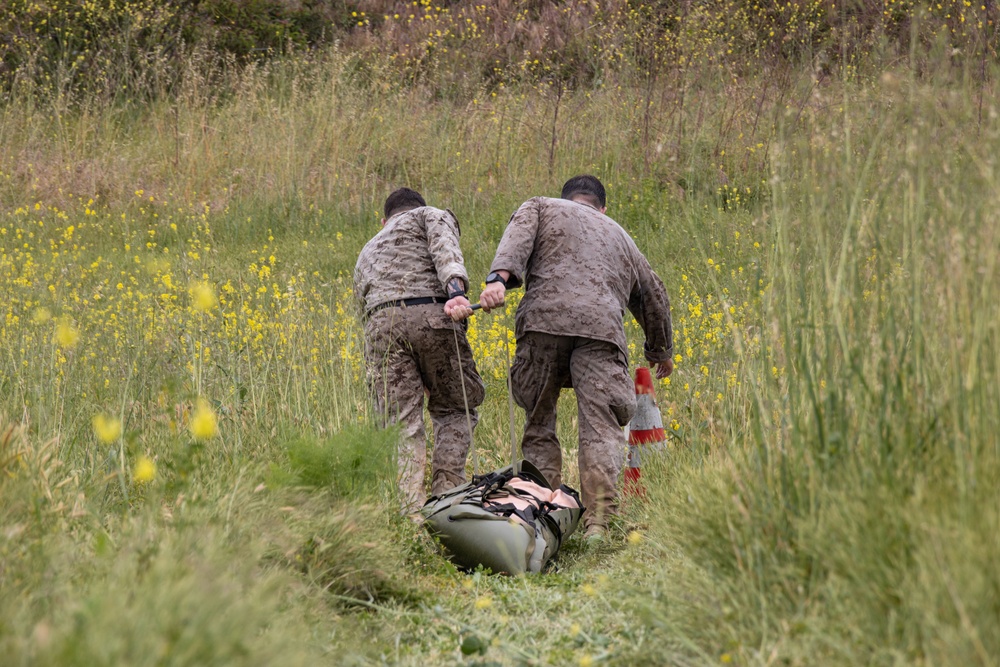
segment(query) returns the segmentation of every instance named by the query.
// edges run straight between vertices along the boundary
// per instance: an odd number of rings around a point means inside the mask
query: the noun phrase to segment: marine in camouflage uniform
[[[588,536],[601,534],[606,528],[608,517],[617,511],[617,479],[623,465],[625,446],[622,430],[636,410],[635,388],[629,369],[623,317],[628,308],[647,335],[643,353],[661,379],[672,373],[672,332],[669,300],[663,284],[627,232],[606,214],[604,186],[594,176],[579,176],[565,183],[561,199],[538,197],[528,200],[513,214],[499,245],[480,301],[487,310],[502,304],[506,288],[526,287],[515,317],[517,351],[511,370],[512,397],[527,415],[521,451],[556,488],[561,482],[562,453],[556,433],[556,407],[561,388],[574,387],[578,404],[579,440],[579,467]]]
[[[484,401],[484,384],[475,367],[464,324],[453,321],[444,309],[470,305],[464,294],[468,280],[459,243],[459,223],[452,212],[427,206],[419,193],[404,187],[387,197],[382,230],[366,244],[359,255],[354,274],[355,295],[361,309],[364,324],[367,385],[383,424],[402,423],[402,436],[398,451],[398,482],[404,512],[415,512],[426,500],[425,473],[427,453],[423,412],[425,393],[433,430],[433,441],[431,493],[438,494],[464,482],[467,453],[478,417],[476,408]]]

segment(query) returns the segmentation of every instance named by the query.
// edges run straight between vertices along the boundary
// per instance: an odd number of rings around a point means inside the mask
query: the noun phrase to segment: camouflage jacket
[[[354,273],[355,296],[363,314],[382,303],[401,299],[433,296],[446,297],[446,284],[455,277],[461,278],[467,288],[468,279],[459,242],[459,223],[451,211],[425,206],[398,213],[387,220],[383,228],[367,243],[359,254]]]
[[[613,220],[592,207],[568,200],[537,197],[526,201],[512,216],[499,245],[490,271],[506,270],[511,274],[508,289],[524,285],[525,293],[517,310],[515,324],[517,337],[528,331],[589,338],[614,343],[628,356],[623,320],[626,308],[631,311],[646,335],[645,358],[653,364],[671,357],[673,344],[669,299],[663,284],[628,233]]]

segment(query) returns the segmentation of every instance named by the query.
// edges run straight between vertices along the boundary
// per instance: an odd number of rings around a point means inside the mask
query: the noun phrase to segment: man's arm
[[[434,209],[427,212],[424,220],[428,243],[428,248],[440,280],[448,297],[444,307],[445,313],[455,321],[464,319],[472,314],[471,305],[466,296],[468,280],[460,245],[458,221],[451,211]]]
[[[460,285],[460,291],[466,291],[468,284],[468,277],[465,267],[459,239],[459,229],[457,220],[450,211],[428,208],[424,214],[424,221],[429,251],[442,287],[448,295],[449,285]]]
[[[486,286],[480,296],[480,302],[486,312],[504,304],[506,289],[520,287],[523,283],[528,261],[533,251],[539,223],[540,211],[540,201],[536,197],[522,204],[512,216],[501,240],[494,259],[491,265],[490,274],[493,278]]]
[[[629,299],[628,307],[646,335],[644,347],[644,356],[651,363],[656,365],[656,376],[661,379],[670,375],[673,369],[673,350],[672,327],[669,298],[662,282],[652,269],[645,257],[636,250],[636,259],[635,264],[636,276]]]
[[[541,202],[539,198],[534,198],[523,203],[511,217],[500,242],[490,269],[491,273],[505,272],[505,288],[516,288],[522,286],[528,262],[534,249],[539,223]]]

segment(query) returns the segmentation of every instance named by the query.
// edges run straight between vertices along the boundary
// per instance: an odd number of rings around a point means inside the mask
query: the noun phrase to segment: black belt
[[[418,297],[416,298],[411,298],[389,301],[378,304],[367,311],[366,317],[369,317],[378,311],[386,308],[403,306],[407,307],[412,306],[432,304],[443,304],[447,303],[448,299],[443,297]]]

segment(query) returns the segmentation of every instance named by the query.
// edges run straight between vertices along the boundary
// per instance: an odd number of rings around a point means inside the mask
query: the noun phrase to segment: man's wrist
[[[448,281],[446,285],[446,292],[449,299],[455,298],[461,296],[465,296],[466,293],[464,281],[460,278],[456,277]]]
[[[486,276],[485,283],[488,285],[495,282],[499,282],[505,289],[507,285],[507,281],[500,273],[496,272],[492,272]]]
[[[654,364],[664,363],[666,361],[672,361],[673,357],[673,347],[655,349],[651,347],[647,340],[643,346],[644,356],[649,363]]]

